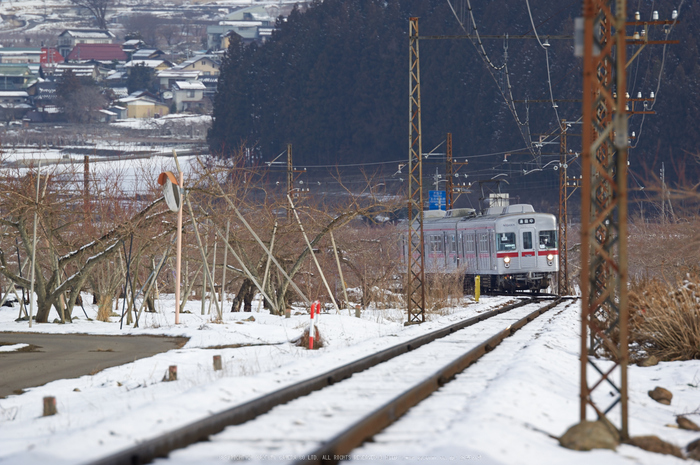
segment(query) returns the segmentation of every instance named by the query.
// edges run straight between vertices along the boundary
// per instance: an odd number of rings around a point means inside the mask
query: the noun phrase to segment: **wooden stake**
[[[221,371],[222,369],[222,364],[221,355],[214,355],[213,358],[213,367],[214,371]]]
[[[349,304],[346,286],[345,283],[342,271],[336,244],[334,238],[333,233],[334,232],[330,231],[330,235],[334,252],[335,257],[337,264],[339,275],[341,281],[345,302],[345,307],[349,309]]]
[[[57,414],[56,401],[55,396],[43,397],[43,416],[51,416]]]
[[[223,311],[225,298],[226,274],[227,266],[227,262],[228,248],[224,246],[224,255],[222,275],[221,296],[221,307]],[[230,224],[230,220],[228,220],[227,223],[225,243],[228,244],[229,238]]]
[[[31,262],[31,280],[30,305],[29,326],[31,329],[35,302],[34,292],[35,282],[35,268],[36,246],[37,241],[36,237],[37,229],[38,203],[39,198],[40,176],[40,172],[41,160],[38,161],[37,176],[36,199],[34,216],[33,235],[32,255]]]
[[[176,381],[177,379],[177,365],[175,365],[169,366],[167,376],[168,377],[163,380],[167,381]]]

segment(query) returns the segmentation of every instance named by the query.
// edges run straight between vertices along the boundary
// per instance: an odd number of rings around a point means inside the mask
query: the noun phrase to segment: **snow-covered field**
[[[26,321],[16,323],[17,309],[0,308],[0,331],[109,334],[159,334],[191,337],[185,347],[77,379],[59,380],[0,401],[0,463],[76,463],[103,456],[118,449],[230,407],[450,323],[506,301],[503,297],[482,298],[479,304],[469,301],[422,325],[404,327],[401,310],[366,310],[359,319],[347,314],[323,313],[317,322],[325,347],[313,352],[289,343],[300,336],[310,317],[301,311],[289,319],[273,316],[255,306],[252,313],[224,313],[224,323],[214,323],[210,315],[201,315],[201,302],[190,301],[180,325],[174,326],[173,301],[164,296],[160,301],[159,313],[147,314],[140,327],[119,329],[119,322],[87,321],[79,308],[75,314],[80,317],[75,323],[34,325],[30,330]],[[658,464],[682,463],[679,459],[646,452],[630,446],[620,446],[617,451],[574,452],[560,447],[554,438],[578,421],[578,350],[579,310],[576,303],[565,310],[549,312],[528,325],[393,426],[354,453],[358,461],[368,457],[401,463],[427,461],[496,464],[559,464],[563,463]],[[700,406],[700,361],[661,363],[651,368],[630,367],[630,430],[633,435],[654,434],[683,447],[700,434],[674,428],[675,415],[697,411]],[[672,406],[661,405],[650,399],[646,393],[658,385],[674,392]],[[41,417],[42,397],[57,396],[57,416]],[[178,365],[178,381],[161,382],[169,365]],[[222,355],[223,371],[212,370],[212,355]],[[93,305],[85,305],[90,318],[97,312]],[[222,462],[236,455],[233,449],[229,457],[221,456]],[[700,415],[688,416],[700,423]],[[235,345],[239,348],[210,348]]]

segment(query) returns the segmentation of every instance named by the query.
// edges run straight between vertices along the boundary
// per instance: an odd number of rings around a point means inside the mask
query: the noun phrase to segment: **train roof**
[[[428,224],[443,224],[456,223],[467,220],[472,221],[478,221],[483,220],[492,221],[525,214],[554,216],[547,213],[536,212],[531,204],[515,204],[514,205],[495,207],[491,207],[482,215],[477,215],[474,209],[465,208],[445,211],[437,210],[424,211],[424,221]]]

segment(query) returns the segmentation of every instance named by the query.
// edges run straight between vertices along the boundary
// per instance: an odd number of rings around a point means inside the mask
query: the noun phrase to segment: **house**
[[[204,97],[207,97],[213,99],[216,93],[218,85],[218,76],[210,76],[208,77],[201,77],[198,81],[203,83],[206,88],[204,91]]]
[[[125,106],[127,110],[127,118],[148,118],[157,116],[163,116],[169,114],[169,108],[165,105],[148,97],[130,97],[132,96],[119,100],[120,106]]]
[[[277,18],[282,15],[288,15],[291,10],[291,6],[266,5],[267,6],[252,6],[238,10],[228,15],[216,25],[207,26],[207,48],[217,50],[228,47],[226,36],[231,33],[235,33],[241,37],[244,43],[250,43],[254,41],[264,42],[272,33],[275,27]]]
[[[54,66],[52,70],[50,70],[46,67],[43,68],[45,73],[52,73],[55,78],[61,78],[64,74],[70,70],[76,77],[89,77],[97,81],[101,74],[96,64],[75,64],[61,63]]]
[[[44,108],[48,106],[54,106],[56,99],[56,83],[52,81],[43,81],[36,84],[35,94],[33,97],[33,103],[37,110],[43,111]]]
[[[63,56],[60,54],[56,48],[50,47],[52,48],[42,48],[41,51],[40,64],[47,64],[62,63],[65,61]]]
[[[166,54],[162,51],[157,49],[151,49],[143,48],[135,51],[131,56],[131,60],[157,60],[161,59]]]
[[[104,123],[108,123],[118,118],[118,114],[109,110],[101,109],[94,112],[96,113],[95,118],[96,118],[98,122]]]
[[[219,59],[213,55],[198,55],[177,65],[172,68],[173,70],[194,71],[200,71],[203,76],[219,76],[220,63]]]
[[[0,64],[0,90],[11,91],[16,91],[25,90],[34,84],[38,80],[37,76],[33,74],[28,64]]]
[[[0,48],[0,63],[15,64],[26,64],[33,63],[37,64],[41,62],[42,48],[6,47],[8,48]]]
[[[129,60],[131,60],[133,53],[144,47],[145,47],[145,43],[141,40],[137,39],[128,40],[121,45],[122,49],[126,54]]]
[[[172,63],[166,60],[131,60],[124,65],[128,72],[132,68],[138,65],[153,69],[155,72],[162,71],[168,69],[172,67]]]
[[[112,44],[116,36],[108,30],[92,29],[68,29],[59,34],[58,39],[58,51],[63,57],[67,57],[73,48],[78,44]]]
[[[116,115],[116,119],[126,119],[128,114],[126,106],[113,105],[108,108],[108,110]]]
[[[127,60],[127,55],[118,44],[77,44],[68,56],[67,61],[77,62],[96,61],[101,63],[124,62]]]
[[[176,81],[172,88],[173,96],[173,102],[175,105],[176,111],[179,112],[203,107],[203,103],[202,103],[204,91],[206,88],[203,83],[196,81]]]
[[[4,121],[19,120],[32,109],[29,99],[29,94],[25,91],[12,91],[2,90],[0,93],[0,118]]]
[[[171,68],[156,73],[160,83],[160,89],[171,89],[175,82],[180,81],[196,81],[200,76],[201,72],[196,70],[188,71]]]

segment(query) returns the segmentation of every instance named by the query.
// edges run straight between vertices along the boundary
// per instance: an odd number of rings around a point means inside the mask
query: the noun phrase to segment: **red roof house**
[[[86,61],[90,60],[101,61],[127,61],[127,54],[122,49],[120,44],[77,44],[70,53],[67,60],[72,61]]]

